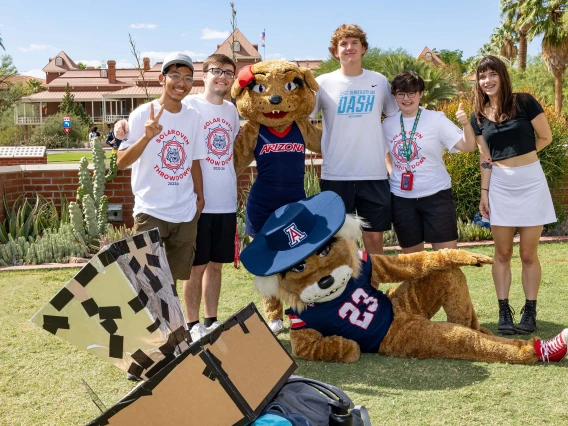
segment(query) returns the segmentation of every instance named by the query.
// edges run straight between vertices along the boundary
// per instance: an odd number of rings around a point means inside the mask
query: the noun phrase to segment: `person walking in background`
[[[383,254],[383,232],[391,229],[391,203],[387,169],[385,161],[386,149],[381,124],[381,117],[384,112],[387,117],[396,113],[398,109],[396,102],[391,93],[389,81],[382,74],[364,69],[362,65],[362,58],[368,48],[366,33],[357,25],[343,24],[332,35],[329,51],[340,63],[341,69],[315,78],[320,87],[316,94],[316,105],[312,115],[313,119],[320,110],[322,117],[323,134],[321,143],[323,160],[320,185],[322,191],[330,190],[336,192],[343,200],[348,214],[356,212],[368,222],[369,226],[363,232],[363,240],[367,253]]]
[[[183,101],[184,105],[195,109],[205,121],[205,133],[202,142],[209,156],[200,161],[203,178],[203,186],[204,196],[207,202],[198,222],[197,229],[196,252],[189,280],[183,282],[184,299],[189,330],[193,341],[199,339],[218,325],[217,312],[220,296],[222,267],[223,263],[231,263],[234,259],[234,245],[236,229],[237,186],[233,157],[234,141],[240,128],[239,115],[235,106],[224,98],[230,92],[236,70],[236,66],[232,59],[223,54],[214,54],[205,59],[203,66],[204,94],[187,96]],[[199,323],[200,303],[203,298],[204,306],[204,324]]]
[[[92,148],[93,142],[94,140],[100,137],[100,133],[98,132],[98,128],[97,126],[93,126],[88,136],[88,139],[91,146]]]
[[[460,105],[456,114],[457,121],[463,126],[463,131],[446,117],[443,112],[432,111],[420,107],[420,101],[424,93],[424,80],[413,71],[405,71],[395,76],[391,83],[391,90],[401,111],[383,121],[383,131],[389,151],[387,155],[387,166],[389,170],[393,226],[403,253],[411,253],[424,250],[424,241],[431,243],[434,250],[446,248],[457,248],[458,231],[456,209],[451,187],[451,179],[446,169],[443,158],[445,150],[471,152],[476,150],[475,136],[468,117]]]
[[[552,135],[550,127],[541,105],[529,93],[513,93],[509,76],[505,65],[499,58],[490,55],[481,59],[476,67],[475,106],[470,119],[480,149],[481,177],[480,213],[490,220],[495,246],[494,262],[492,272],[499,305],[498,332],[502,334],[530,334],[536,330],[536,307],[541,278],[541,268],[538,256],[538,244],[544,225],[556,221],[551,195],[537,153],[551,143]],[[522,315],[519,325],[514,324],[514,312],[508,300],[511,283],[511,261],[515,228],[520,232],[520,256],[522,264],[522,283],[526,301],[521,311]],[[492,159],[487,163],[486,158]]]

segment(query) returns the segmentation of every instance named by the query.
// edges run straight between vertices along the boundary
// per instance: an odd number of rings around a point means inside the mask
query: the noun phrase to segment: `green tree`
[[[70,115],[74,115],[78,116],[83,124],[87,126],[91,125],[91,119],[86,112],[82,105],[74,101],[74,96],[71,92],[69,83],[67,83],[65,90],[65,94],[59,106],[59,111],[64,114]]]
[[[560,116],[562,109],[563,94],[562,90],[563,80],[563,75],[568,65],[568,34],[565,30],[563,25],[562,18],[566,11],[566,0],[550,0],[546,1],[536,0],[525,0],[524,7],[524,14],[520,21],[521,24],[525,22],[532,24],[527,34],[531,37],[542,34],[543,35],[542,48],[542,57],[546,63],[549,71],[554,75],[555,81],[555,112]]]
[[[87,67],[87,65],[81,62],[78,62],[77,65],[78,68],[82,70],[85,70]]]
[[[3,45],[3,41],[1,37],[0,38],[0,48],[1,46],[4,51],[5,49],[5,47]]]
[[[534,15],[536,3],[529,0],[500,0],[501,15],[505,18],[505,22],[507,27],[515,32],[519,39],[518,56],[518,66],[523,72],[526,68],[528,42],[532,41],[531,29],[534,24]],[[538,0],[540,4],[543,0]],[[529,2],[534,4],[528,5]]]
[[[44,146],[48,148],[71,148],[80,146],[82,141],[86,138],[88,127],[82,123],[81,117],[67,113],[60,113],[49,117],[45,120],[44,124],[40,126],[35,130],[30,139],[30,144]],[[65,134],[63,130],[62,123],[63,116],[71,116],[72,127],[69,135]]]
[[[26,83],[24,90],[25,95],[28,96],[38,92],[45,91],[46,89],[42,84],[40,80],[34,79],[28,79]]]
[[[19,74],[16,68],[13,64],[12,57],[9,55],[3,55],[0,59],[0,114],[13,106],[23,95],[22,90],[12,83],[11,78]]]

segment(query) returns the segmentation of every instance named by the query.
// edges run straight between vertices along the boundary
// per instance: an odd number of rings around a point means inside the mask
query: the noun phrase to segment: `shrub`
[[[36,129],[30,139],[30,145],[45,146],[50,149],[57,148],[73,148],[81,146],[83,140],[84,140],[88,130],[79,117],[70,115],[72,124],[71,130],[68,136],[63,130],[62,122],[65,115],[61,113],[47,118],[44,124]]]

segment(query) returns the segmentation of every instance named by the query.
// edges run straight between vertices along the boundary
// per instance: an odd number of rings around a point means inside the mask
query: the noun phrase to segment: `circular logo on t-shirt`
[[[410,162],[414,160],[418,157],[418,153],[419,149],[414,139],[410,143],[409,151],[410,153],[410,159],[407,160],[407,158],[403,141],[400,139],[394,143],[392,151],[393,155],[397,161],[403,163]],[[407,145],[409,144],[407,138]]]
[[[231,140],[228,131],[220,125],[218,127],[209,129],[209,133],[206,138],[207,142],[208,153],[210,153],[220,158],[226,155],[229,151]]]
[[[172,139],[163,142],[163,146],[161,151],[159,155],[161,158],[162,164],[162,168],[166,168],[170,170],[175,174],[179,170],[184,168],[184,164],[186,160],[186,155],[182,143],[178,142],[174,136]]]

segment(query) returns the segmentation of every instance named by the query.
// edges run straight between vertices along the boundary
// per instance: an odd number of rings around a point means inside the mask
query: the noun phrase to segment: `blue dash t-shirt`
[[[318,331],[325,337],[336,335],[352,340],[358,343],[362,352],[377,353],[381,342],[386,335],[394,318],[391,302],[382,291],[375,289],[371,284],[372,264],[366,253],[362,253],[363,257],[361,273],[357,279],[351,278],[341,296],[329,302],[309,304],[305,310],[299,313],[290,308],[285,311],[291,322],[291,329],[309,328]]]
[[[271,214],[281,206],[301,200],[305,198],[304,182],[305,164],[305,145],[303,137],[297,124],[293,123],[285,132],[279,133],[263,125],[260,126],[258,138],[254,153],[257,167],[257,177],[251,188],[247,202],[246,215],[246,233],[254,238]]]

